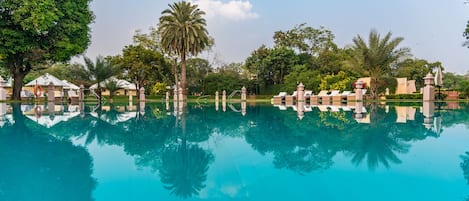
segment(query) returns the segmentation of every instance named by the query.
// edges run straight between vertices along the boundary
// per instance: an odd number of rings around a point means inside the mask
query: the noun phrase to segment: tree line
[[[271,47],[263,45],[254,50],[243,62],[237,63],[216,64],[198,56],[200,52],[209,51],[215,42],[206,29],[205,13],[195,5],[184,1],[171,4],[161,14],[158,25],[146,32],[136,30],[132,43],[124,47],[120,54],[96,58],[95,62],[88,58],[84,58],[85,65],[66,63],[71,57],[83,53],[89,45],[89,25],[95,17],[90,10],[88,1],[74,1],[65,5],[57,5],[54,0],[47,0],[48,4],[27,4],[22,1],[5,0],[0,3],[0,63],[2,76],[10,76],[14,79],[12,99],[18,100],[22,84],[46,72],[61,78],[89,86],[113,76],[135,83],[138,88],[145,87],[149,94],[162,94],[170,87],[181,88],[185,94],[194,95],[213,94],[224,89],[228,92],[246,86],[250,94],[271,95],[283,91],[293,92],[300,81],[305,87],[317,93],[321,90],[351,90],[355,81],[361,77],[371,77],[371,82],[369,87],[371,96],[376,98],[388,88],[394,93],[397,83],[394,77],[404,77],[415,80],[417,88],[423,87],[423,77],[437,68],[445,68],[440,61],[428,61],[424,59],[413,57],[409,48],[401,46],[402,37],[393,37],[392,33],[381,34],[373,29],[368,36],[356,35],[348,46],[341,47],[334,42],[335,36],[332,32],[324,27],[311,27],[304,23],[287,30],[280,30],[273,33],[273,43]],[[469,74],[462,75],[446,72],[444,88],[459,90],[469,94]],[[29,9],[34,10],[34,15],[23,14]],[[112,83],[102,87],[110,89],[116,88]],[[468,38],[468,28],[463,36]],[[45,19],[34,16],[49,17]]]

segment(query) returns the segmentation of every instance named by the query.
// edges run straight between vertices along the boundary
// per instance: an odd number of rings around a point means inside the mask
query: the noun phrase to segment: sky
[[[341,48],[352,44],[352,39],[358,35],[367,38],[370,30],[374,29],[383,35],[391,31],[394,37],[405,37],[400,47],[408,47],[415,58],[425,59],[431,62],[441,61],[448,72],[463,74],[469,71],[469,48],[462,46],[464,39],[462,35],[469,17],[469,4],[464,4],[465,0],[337,0],[191,0],[206,12],[207,28],[210,34],[215,40],[215,45],[210,52],[199,56],[208,60],[215,65],[234,62],[242,62],[256,49],[264,44],[270,48],[273,43],[272,37],[275,31],[292,29],[296,25],[303,23],[315,28],[322,26],[332,31],[335,36],[335,41]],[[85,54],[89,57],[93,58],[99,55],[105,56],[120,54],[123,47],[132,43],[132,37],[137,29],[147,33],[150,27],[156,27],[162,11],[175,1],[161,0],[93,0],[90,6],[96,17],[95,22],[91,25],[92,31],[92,42]]]

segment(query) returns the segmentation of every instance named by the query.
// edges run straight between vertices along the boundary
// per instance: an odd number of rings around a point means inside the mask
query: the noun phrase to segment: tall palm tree
[[[402,57],[409,55],[410,50],[407,48],[398,48],[398,45],[405,39],[401,37],[391,38],[392,35],[389,31],[382,39],[378,31],[372,30],[369,35],[368,45],[361,36],[358,36],[353,39],[354,44],[353,49],[355,54],[352,58],[352,63],[361,66],[367,72],[371,79],[370,86],[370,92],[373,99],[378,99],[378,82],[383,74],[390,71],[391,65],[398,61]]]
[[[185,1],[181,1],[168,6],[171,7],[163,11],[159,21],[160,22],[159,29],[161,36],[161,45],[163,49],[169,53],[178,55],[181,60],[181,86],[185,97],[187,95],[186,86],[186,58],[191,55],[195,56],[213,43],[209,37],[206,28],[206,21],[202,16],[206,13],[199,9],[197,5],[193,5],[189,2]]]
[[[88,57],[84,57],[85,65],[84,69],[88,75],[91,81],[92,79],[94,83],[97,83],[98,94],[99,98],[99,103],[101,103],[102,97],[102,93],[101,95],[103,84],[103,82],[107,79],[115,75],[119,72],[118,68],[108,61],[99,55],[96,59],[95,63],[92,62]]]

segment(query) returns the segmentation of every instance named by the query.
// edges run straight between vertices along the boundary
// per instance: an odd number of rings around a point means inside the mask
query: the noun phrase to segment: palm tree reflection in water
[[[207,172],[209,168],[209,162],[213,160],[213,155],[196,145],[187,145],[185,142],[180,145],[169,147],[164,150],[162,158],[162,166],[160,171],[161,181],[165,184],[165,188],[171,191],[171,193],[183,198],[188,198],[194,195],[198,195],[199,191],[205,187],[205,183],[207,176]]]

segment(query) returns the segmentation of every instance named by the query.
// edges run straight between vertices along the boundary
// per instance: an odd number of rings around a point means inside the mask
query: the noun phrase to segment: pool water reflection
[[[0,151],[2,163],[0,167],[0,200],[94,200],[99,201],[118,200],[379,200],[466,200],[469,196],[469,106],[465,104],[451,105],[367,105],[360,109],[356,107],[316,107],[304,106],[300,108],[276,107],[269,105],[241,105],[237,103],[220,107],[213,105],[188,104],[182,111],[164,104],[128,105],[116,105],[97,108],[93,106],[29,105],[0,105]]]

